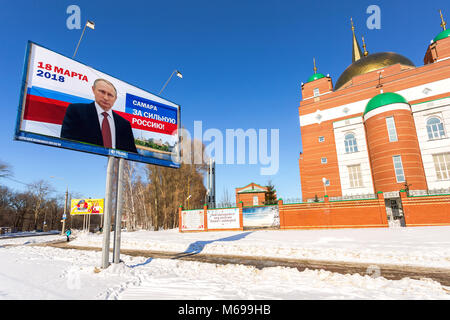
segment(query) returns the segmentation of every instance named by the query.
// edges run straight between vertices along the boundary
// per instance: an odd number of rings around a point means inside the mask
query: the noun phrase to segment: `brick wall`
[[[386,211],[383,194],[379,192],[378,199],[335,201],[329,201],[327,196],[324,202],[314,203],[283,204],[282,200],[279,201],[280,222],[280,229],[300,229],[323,228],[353,228],[376,227],[388,227]]]
[[[285,204],[281,198],[278,202],[280,220],[280,229],[307,229],[330,228],[357,228],[388,227],[387,215],[383,193],[379,192],[376,199],[366,199],[333,201],[329,201],[327,195],[324,202],[320,202]],[[405,218],[406,227],[417,226],[429,226],[450,225],[450,195],[422,196],[418,196],[408,197],[404,191],[400,191],[402,206]],[[222,231],[229,230],[243,230],[243,204],[241,201],[238,205],[240,217],[240,226],[236,229],[221,229]],[[204,219],[205,231],[209,231],[207,220],[207,208],[205,205],[204,210]],[[182,207],[179,207],[180,221],[182,221]]]
[[[427,226],[446,225],[450,225],[450,195],[422,196],[407,197],[406,192],[400,192],[405,219],[406,226]]]

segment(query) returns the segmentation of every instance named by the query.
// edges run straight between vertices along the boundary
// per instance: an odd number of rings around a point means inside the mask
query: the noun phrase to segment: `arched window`
[[[444,138],[445,136],[444,127],[442,121],[437,117],[433,117],[427,120],[426,128],[427,126],[428,137],[430,140]]]
[[[349,133],[345,135],[345,139],[344,141],[345,145],[345,149],[346,153],[349,153],[358,152],[357,144],[355,136],[353,133]]]

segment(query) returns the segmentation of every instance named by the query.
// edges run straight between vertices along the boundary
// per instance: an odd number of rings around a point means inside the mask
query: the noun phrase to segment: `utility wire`
[[[4,178],[15,182],[18,183],[28,186],[30,185],[29,183],[25,183],[20,181],[7,176],[2,176],[4,177],[0,177],[0,178]]]

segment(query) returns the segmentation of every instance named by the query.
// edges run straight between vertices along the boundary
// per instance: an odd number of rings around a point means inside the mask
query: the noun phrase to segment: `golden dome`
[[[382,52],[378,53],[371,54],[356,61],[349,66],[341,75],[337,81],[335,87],[335,91],[342,87],[354,77],[360,75],[368,73],[375,70],[379,69],[399,63],[404,66],[415,67],[412,61],[405,57],[399,54],[391,52]]]

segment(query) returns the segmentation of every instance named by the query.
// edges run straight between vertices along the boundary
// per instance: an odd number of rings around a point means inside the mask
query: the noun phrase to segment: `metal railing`
[[[346,200],[373,199],[377,199],[377,195],[373,193],[369,193],[367,194],[363,194],[347,195],[335,197],[329,197],[329,201],[342,201]],[[283,199],[283,203],[287,204],[292,203],[300,203],[304,202],[308,203],[319,202],[324,202],[324,197],[319,197],[315,198],[309,198],[304,201],[301,200],[303,199],[297,198],[298,199],[293,198]]]
[[[219,202],[218,204],[217,202],[214,208],[214,209],[218,209],[229,208],[237,207],[237,204],[234,202]]]
[[[330,197],[329,200],[332,201],[350,200],[367,199],[377,199],[377,195],[373,193],[369,193],[367,194],[361,194],[351,195],[347,195],[336,197]]]
[[[415,196],[434,195],[439,195],[450,194],[450,188],[441,188],[439,189],[418,190],[409,190],[409,196]]]
[[[302,199],[300,198],[288,198],[284,199],[283,197],[283,204],[288,204],[299,203],[303,203]],[[323,198],[318,198],[319,202],[324,200],[323,199]],[[314,199],[309,199],[307,200],[313,200],[311,201],[307,201],[310,202],[314,202]]]

